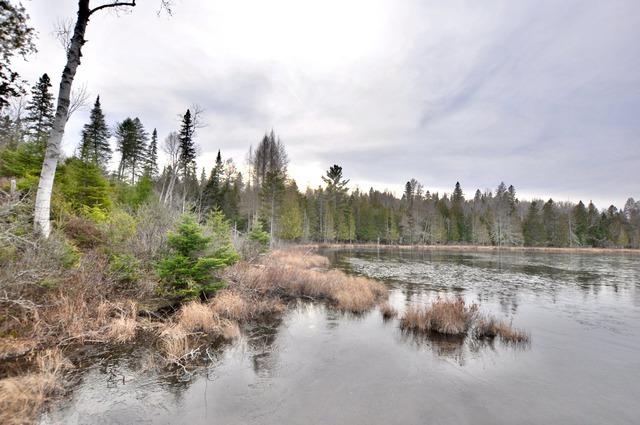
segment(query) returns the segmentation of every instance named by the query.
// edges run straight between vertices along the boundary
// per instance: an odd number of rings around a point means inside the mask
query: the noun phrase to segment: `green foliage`
[[[83,160],[92,162],[105,168],[111,158],[112,153],[109,143],[109,138],[111,135],[106,123],[104,114],[101,108],[100,97],[98,96],[90,113],[90,122],[84,125],[82,133],[82,139],[80,151],[80,156]]]
[[[7,148],[0,150],[0,176],[15,177],[21,180],[21,189],[35,187],[40,174],[44,157],[42,152],[38,144],[33,142],[27,142],[14,149]]]
[[[93,208],[98,208],[104,211],[110,210],[113,205],[111,199],[111,189],[108,181],[103,175],[99,165],[90,161],[85,161],[76,157],[71,157],[58,167],[56,174],[56,188],[69,206],[71,211],[78,212],[83,211],[86,207]]]
[[[4,108],[8,103],[9,99],[20,95],[23,91],[18,73],[11,69],[11,59],[16,54],[25,58],[29,54],[36,51],[33,40],[36,36],[35,31],[27,25],[28,16],[24,7],[20,4],[16,5],[12,2],[8,0],[0,0],[0,109]]]
[[[253,225],[253,227],[249,234],[249,238],[253,241],[258,243],[262,247],[262,251],[266,251],[268,249],[270,242],[270,238],[268,232],[264,231],[261,223],[256,220]]]
[[[119,253],[121,254],[114,253],[109,258],[109,264],[107,270],[108,275],[120,283],[132,283],[137,282],[141,269],[141,261],[131,254],[125,253]]]
[[[168,236],[168,244],[171,249],[171,253],[157,265],[158,274],[162,280],[168,284],[170,294],[179,297],[193,297],[202,292],[214,291],[224,286],[224,284],[216,281],[212,272],[230,265],[238,261],[239,257],[225,240],[224,232],[228,233],[229,229],[225,224],[220,213],[214,212],[210,218],[207,226],[212,235],[204,235],[201,226],[190,216],[184,216],[176,232],[170,232]],[[211,246],[215,240],[218,246]]]

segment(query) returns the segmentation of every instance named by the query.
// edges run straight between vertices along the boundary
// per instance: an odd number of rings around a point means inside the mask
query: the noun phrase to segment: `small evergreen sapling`
[[[211,235],[204,235],[201,227],[191,216],[184,216],[176,232],[168,233],[168,243],[172,251],[171,255],[159,263],[157,267],[160,277],[168,284],[171,294],[181,297],[191,297],[196,296],[202,292],[213,292],[224,287],[224,283],[215,280],[213,270],[220,269],[233,264],[238,261],[239,255],[231,248],[231,244],[223,244],[212,247],[212,242],[224,240],[224,234],[228,234],[229,229],[220,219],[217,226],[210,226]]]

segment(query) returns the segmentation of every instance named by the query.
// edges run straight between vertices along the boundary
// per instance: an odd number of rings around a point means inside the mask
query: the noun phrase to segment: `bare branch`
[[[160,7],[157,13],[158,16],[160,16],[163,10],[170,16],[173,14],[172,11],[173,0],[162,0],[161,3]]]
[[[87,84],[83,83],[81,86],[76,89],[72,90],[69,109],[67,120],[68,121],[71,116],[75,111],[79,110],[83,110],[87,108],[89,104],[88,100],[90,96],[87,90]]]
[[[103,9],[112,8],[116,8],[126,6],[135,7],[136,5],[135,0],[132,0],[132,2],[122,2],[116,1],[113,3],[105,4],[97,7],[91,10],[90,9],[89,16],[90,16],[94,13]]]
[[[53,31],[51,32],[51,36],[59,42],[63,49],[64,49],[67,53],[71,45],[71,40],[73,36],[74,26],[74,21],[70,18],[62,18],[58,17],[55,23]]]

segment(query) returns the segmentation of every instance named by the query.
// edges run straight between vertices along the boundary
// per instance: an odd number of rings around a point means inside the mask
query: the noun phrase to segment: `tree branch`
[[[135,0],[133,0],[129,3],[123,2],[124,3],[118,2],[112,3],[99,6],[91,10],[90,9],[89,16],[90,16],[95,12],[99,11],[100,10],[113,7],[128,6],[135,7],[136,5]]]

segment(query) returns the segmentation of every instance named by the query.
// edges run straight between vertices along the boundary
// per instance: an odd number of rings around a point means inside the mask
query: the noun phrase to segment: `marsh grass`
[[[408,307],[400,321],[400,329],[420,333],[435,333],[444,335],[465,336],[472,329],[472,336],[478,340],[492,340],[498,336],[504,343],[525,344],[530,343],[530,334],[492,316],[481,314],[478,305],[474,303],[468,306],[462,298],[451,299],[438,297],[431,305],[420,307]]]
[[[64,381],[62,377],[63,370],[74,367],[70,361],[57,349],[43,351],[38,355],[35,362],[37,367],[33,372],[0,380],[0,423],[9,425],[17,424],[34,423],[47,401],[61,396],[65,393]]]
[[[468,306],[462,298],[450,299],[438,297],[430,306],[422,307],[412,307],[408,308],[400,322],[401,329],[421,332],[435,332],[447,335],[459,335],[466,334],[475,319],[478,315],[478,305],[474,303]]]
[[[385,301],[380,304],[380,311],[383,317],[383,319],[388,320],[392,319],[398,316],[398,311],[387,301]]]
[[[514,327],[512,323],[508,324],[502,320],[500,320],[490,316],[483,316],[477,320],[474,329],[474,336],[479,339],[487,339],[491,340],[498,336],[502,342],[518,345],[530,343],[531,337],[529,333],[523,330]]]
[[[317,265],[328,264],[326,258],[307,254],[303,254],[301,259],[297,258],[297,252],[275,252],[265,257],[262,265],[240,264],[229,270],[227,278],[234,283],[230,288],[245,299],[256,297],[262,300],[278,300],[282,302],[298,299],[304,299],[314,301],[325,301],[339,310],[356,313],[362,313],[372,308],[380,301],[388,296],[388,290],[384,284],[374,280],[357,276],[350,276],[338,270],[330,270],[316,269]],[[251,317],[256,317],[254,313],[244,313]],[[254,304],[248,306],[253,309]]]

